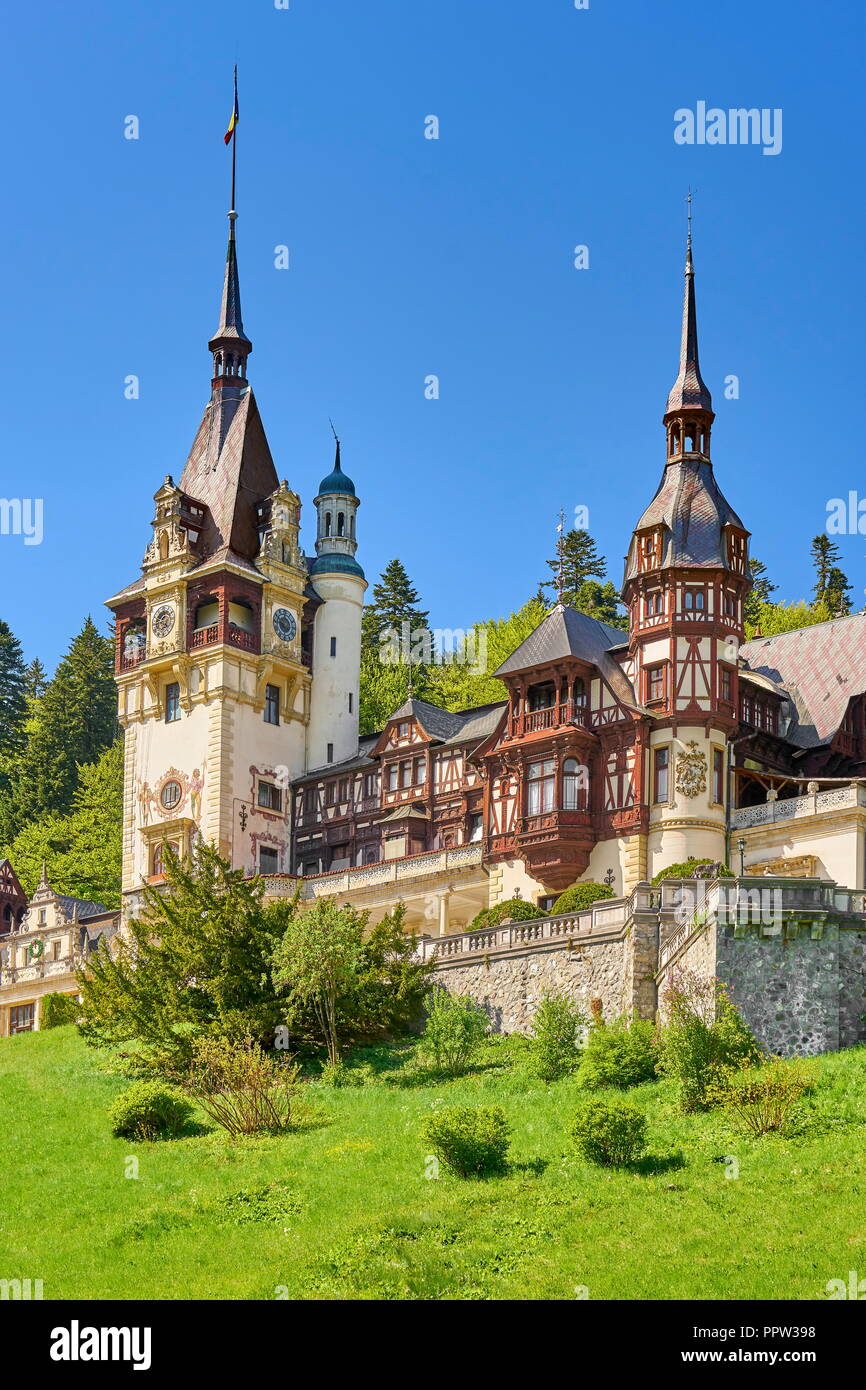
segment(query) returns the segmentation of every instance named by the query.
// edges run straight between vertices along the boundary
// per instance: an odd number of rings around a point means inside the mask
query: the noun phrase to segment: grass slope
[[[5,1197],[0,1209],[0,1278],[42,1278],[45,1298],[347,1299],[825,1299],[827,1281],[866,1267],[866,1049],[820,1058],[820,1080],[796,1138],[750,1141],[734,1133],[721,1116],[678,1117],[669,1083],[647,1084],[630,1094],[648,1113],[652,1161],[641,1171],[607,1171],[582,1163],[570,1154],[564,1126],[580,1095],[571,1080],[545,1088],[514,1065],[520,1042],[492,1040],[476,1073],[443,1085],[408,1084],[403,1070],[412,1048],[379,1050],[375,1062],[387,1070],[374,1084],[335,1092],[312,1086],[323,1114],[295,1134],[235,1142],[212,1130],[169,1143],[135,1144],[110,1137],[105,1108],[127,1082],[103,1069],[72,1027],[0,1040],[0,1158]],[[514,1127],[509,1175],[485,1181],[428,1180],[418,1130],[423,1115],[442,1102],[502,1104]],[[129,1158],[138,1159],[138,1177],[129,1176]]]

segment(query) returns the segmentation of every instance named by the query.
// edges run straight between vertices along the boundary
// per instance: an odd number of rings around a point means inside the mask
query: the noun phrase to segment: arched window
[[[585,773],[576,759],[565,759],[563,766],[563,807],[567,810],[576,810],[581,808],[583,801],[581,794],[584,788]]]
[[[247,633],[253,633],[255,629],[255,615],[251,604],[245,599],[238,598],[229,602],[229,624]]]
[[[329,510],[325,515],[325,528],[324,533],[326,537],[330,537],[332,533],[332,516]]]
[[[194,628],[198,630],[216,625],[219,620],[219,603],[215,595],[208,595],[201,600],[195,609],[194,622]]]
[[[345,534],[345,515],[343,512],[339,512],[337,516],[337,536],[342,538]]]
[[[355,517],[354,512],[351,512],[349,520],[349,533],[350,537],[354,539],[355,535]]]

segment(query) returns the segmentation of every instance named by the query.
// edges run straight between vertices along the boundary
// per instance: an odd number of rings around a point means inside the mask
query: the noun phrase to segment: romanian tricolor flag
[[[235,64],[234,73],[234,101],[233,108],[227,130],[224,137],[224,142],[227,146],[232,140],[239,117],[238,104],[237,81],[237,67]]]

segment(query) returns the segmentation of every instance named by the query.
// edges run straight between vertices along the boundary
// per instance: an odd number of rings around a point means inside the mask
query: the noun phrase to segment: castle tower
[[[644,783],[650,807],[647,874],[690,857],[724,860],[729,740],[738,725],[738,650],[743,640],[744,602],[751,584],[748,565],[748,532],[719,489],[711,460],[712,400],[699,366],[694,270],[690,227],[687,247],[679,371],[665,410],[666,464],[657,492],[635,528],[626,562],[623,596],[629,615],[629,654],[632,659],[637,697],[653,718]]]
[[[168,475],[155,495],[154,534],[145,554],[141,576],[107,603],[116,615],[119,716],[125,730],[123,886],[131,910],[143,882],[160,878],[167,845],[184,854],[198,836],[214,844],[234,866],[248,871],[275,872],[290,868],[289,780],[305,771],[311,688],[306,625],[315,622],[306,561],[299,548],[300,500],[276,472],[246,368],[252,345],[242,323],[236,243],[236,212],[232,207],[219,324],[208,345],[213,362],[210,397],[178,484]]]
[[[356,519],[359,503],[352,480],[342,471],[340,443],[337,439],[334,469],[321,482],[315,501],[317,513],[316,557],[309,570],[317,594],[326,602],[316,615],[313,654],[313,684],[311,713],[307,745],[307,765],[310,770],[353,757],[358,749],[358,715],[363,597],[367,586],[364,574],[355,557],[357,548]]]

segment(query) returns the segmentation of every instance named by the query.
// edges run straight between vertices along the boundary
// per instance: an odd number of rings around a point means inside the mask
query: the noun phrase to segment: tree
[[[777,590],[778,586],[771,582],[767,574],[767,568],[761,561],[755,558],[750,558],[749,563],[752,579],[752,586],[744,604],[744,619],[746,624],[754,628],[759,620],[759,611],[762,605],[771,602],[770,595]]]
[[[297,914],[276,948],[273,961],[274,981],[286,992],[288,1029],[304,1041],[326,1046],[329,1063],[338,1066],[344,1046],[359,1036],[386,1032],[404,1023],[420,1008],[433,962],[421,963],[414,959],[416,939],[402,932],[403,908],[399,908],[368,932],[368,913],[321,899]]]
[[[372,603],[365,606],[362,624],[362,644],[365,649],[378,649],[383,633],[390,631],[402,637],[404,632],[404,622],[409,625],[405,631],[409,634],[419,628],[427,628],[429,613],[419,608],[419,597],[400,559],[396,558],[387,565],[378,582],[372,588]]]
[[[588,579],[604,580],[607,575],[606,560],[599,553],[595,542],[586,530],[572,529],[558,538],[556,557],[546,562],[554,577],[541,582],[539,590],[552,590],[558,598],[559,590],[560,564],[562,568],[562,600],[566,606],[577,607],[582,584]]]
[[[815,602],[819,603],[824,600],[830,575],[841,556],[838,546],[824,533],[820,533],[812,539],[810,555],[816,572],[816,583],[813,591]]]
[[[589,616],[613,626],[619,625],[624,621],[620,611],[619,595],[615,584],[610,580],[603,585],[594,579],[585,579],[580,586],[574,607]]]
[[[840,568],[833,566],[827,576],[823,599],[831,618],[845,616],[851,613],[851,601],[848,595],[853,588]]]
[[[0,765],[20,751],[24,744],[24,727],[27,714],[27,697],[26,672],[20,643],[5,621],[0,620]]]
[[[797,602],[764,603],[759,605],[754,622],[745,621],[746,640],[751,640],[758,628],[761,635],[766,637],[827,621],[830,615],[825,603],[810,605],[804,599]]]
[[[116,695],[112,641],[99,633],[89,617],[36,705],[26,726],[27,742],[12,771],[6,839],[29,822],[49,814],[64,814],[70,810],[78,780],[78,766],[95,763],[117,737]]]
[[[506,692],[503,683],[492,674],[542,622],[548,611],[544,601],[535,596],[510,616],[477,623],[467,632],[462,651],[458,652],[455,659],[432,667],[426,674],[428,698],[434,703],[450,710],[460,710],[504,700]]]
[[[25,692],[29,700],[36,700],[41,696],[48,684],[48,677],[44,666],[38,658],[34,659],[25,669]]]
[[[129,938],[111,950],[103,943],[77,978],[82,996],[82,1034],[93,1047],[132,1043],[134,1064],[141,1072],[179,1072],[192,1061],[195,1040],[200,1037],[251,1038],[270,1047],[286,1010],[274,981],[271,962],[280,937],[294,919],[296,900],[262,906],[262,882],[245,879],[243,870],[234,870],[211,845],[197,844],[188,862],[166,853],[166,891],[145,887],[143,915],[129,924]]]

